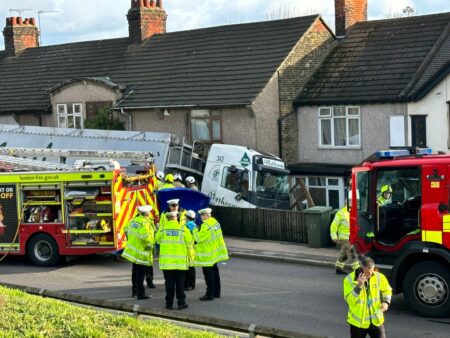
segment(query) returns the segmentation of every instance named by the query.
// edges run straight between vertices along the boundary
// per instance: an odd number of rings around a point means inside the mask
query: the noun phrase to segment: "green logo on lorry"
[[[245,153],[244,152],[244,156],[241,158],[240,163],[243,167],[247,167],[251,162],[249,156]]]

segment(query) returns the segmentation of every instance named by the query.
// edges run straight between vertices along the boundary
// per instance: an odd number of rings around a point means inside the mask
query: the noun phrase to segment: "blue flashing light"
[[[404,157],[414,155],[428,155],[432,154],[432,149],[430,148],[420,148],[418,149],[411,149],[385,150],[376,152],[376,156],[379,158],[385,158]]]

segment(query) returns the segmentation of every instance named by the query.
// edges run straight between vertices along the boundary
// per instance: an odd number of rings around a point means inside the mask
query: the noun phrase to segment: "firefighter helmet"
[[[186,176],[185,182],[190,184],[194,184],[195,182],[195,178],[192,176],[188,176],[187,178]]]
[[[165,175],[164,172],[160,171],[159,170],[156,174],[156,176],[160,181],[164,180]]]
[[[393,192],[391,187],[389,185],[385,185],[383,186],[382,186],[381,190],[381,194],[385,193],[389,193],[392,194],[392,192]]]
[[[174,178],[173,174],[167,174],[165,177],[165,181],[171,183],[173,183],[174,179]]]
[[[178,173],[174,175],[174,179],[175,181],[179,181],[182,182],[182,178],[181,174],[178,174]]]

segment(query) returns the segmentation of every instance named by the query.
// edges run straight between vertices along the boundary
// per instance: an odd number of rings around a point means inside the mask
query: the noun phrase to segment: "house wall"
[[[360,106],[361,146],[357,148],[341,148],[323,147],[319,146],[319,133],[318,106],[304,107],[299,107],[298,112],[299,127],[298,131],[299,145],[299,150],[298,154],[300,162],[309,163],[324,163],[355,164],[360,162],[369,156],[377,150],[390,148],[390,116],[399,115],[407,116],[407,104],[375,104],[373,105],[364,105]]]
[[[170,132],[186,138],[186,141],[191,142],[190,109],[166,109],[171,116],[164,116],[164,109],[154,109],[150,110],[143,110],[125,111],[132,114],[132,129],[142,131],[166,132]],[[213,110],[220,110],[222,114],[222,143],[248,146],[253,148],[257,147],[256,138],[256,119],[252,114],[251,109],[243,108],[223,108]],[[199,107],[198,109],[209,109]]]
[[[44,126],[55,127],[57,126],[57,104],[72,103],[82,103],[83,107],[83,119],[86,119],[86,102],[98,102],[102,101],[115,102],[121,97],[121,94],[106,86],[90,82],[80,81],[66,86],[51,95],[51,102],[53,114],[45,117]]]
[[[279,85],[281,129],[282,157],[287,163],[295,163],[299,161],[298,154],[298,126],[297,115],[293,107],[293,101],[326,57],[337,43],[333,35],[327,28],[321,19],[317,19],[314,23],[299,41],[283,64],[279,67]]]
[[[280,109],[279,100],[279,95],[278,76],[275,75],[252,104],[252,109],[254,113],[256,122],[255,129],[255,147],[257,150],[267,152],[275,155],[280,156],[279,141],[279,132],[278,121]],[[244,136],[249,137],[252,135],[241,135]],[[246,127],[244,130],[247,131]]]
[[[432,148],[434,152],[443,151],[447,152],[450,147],[449,131],[450,117],[449,107],[450,97],[450,75],[449,75],[429,92],[424,98],[417,102],[408,103],[408,113],[409,117],[415,115],[426,115],[426,130],[427,146]],[[411,130],[411,123],[409,123],[408,138],[408,145],[412,145]]]

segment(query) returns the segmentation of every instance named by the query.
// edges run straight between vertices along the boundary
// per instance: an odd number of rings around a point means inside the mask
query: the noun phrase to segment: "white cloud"
[[[20,0],[0,0],[0,23],[5,23],[5,17],[18,16],[17,12],[10,13],[9,8],[29,8],[34,10],[22,13],[23,17],[37,17],[37,10],[58,10],[58,13],[41,13],[42,35],[44,44],[50,44],[119,37],[126,37],[128,33],[126,14],[130,5],[130,0]],[[198,28],[234,23],[267,20],[271,8],[284,6],[290,9],[294,15],[306,15],[320,13],[331,28],[334,26],[334,0],[243,0],[239,1],[221,0],[163,0],[164,5],[169,16],[167,24],[168,31],[175,31]],[[423,14],[450,11],[450,0],[429,0],[425,1],[411,0],[369,0],[369,19],[382,19],[395,15],[401,15],[403,9],[407,6],[413,7],[418,14]],[[0,37],[0,49],[4,47],[3,36]]]

